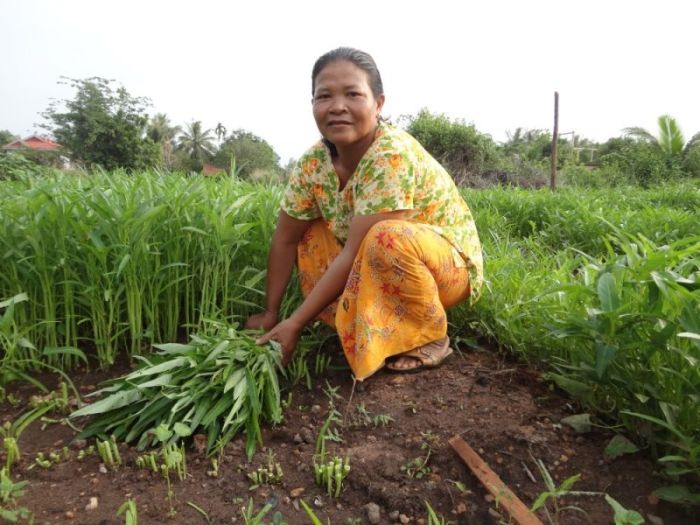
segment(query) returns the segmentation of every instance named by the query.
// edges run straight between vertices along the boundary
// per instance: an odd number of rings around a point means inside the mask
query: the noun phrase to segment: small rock
[[[494,509],[490,507],[488,510],[488,514],[493,518],[500,521],[502,519],[502,515]]]
[[[465,504],[463,503],[459,503],[455,509],[457,514],[463,514],[467,512],[467,508]]]
[[[317,404],[313,405],[312,404],[310,411],[315,414],[320,413],[321,409],[321,406]]]
[[[85,509],[86,511],[90,511],[94,510],[98,508],[98,498],[96,497],[90,497],[89,502],[86,506]]]
[[[367,518],[370,524],[374,525],[379,524],[381,520],[380,513],[380,507],[375,503],[371,502],[367,504],[366,503],[365,507],[367,514]]]
[[[72,519],[75,517],[74,512],[70,511],[66,511],[64,514],[64,516],[68,519]]]
[[[490,494],[486,494],[484,497],[484,500],[489,503],[491,503],[495,500],[494,496]]]
[[[310,444],[315,442],[315,439],[311,430],[307,427],[302,427],[301,432],[301,436],[304,442]]]
[[[284,496],[282,500],[285,505],[289,505],[291,501],[291,498],[288,496]]]
[[[394,522],[398,521],[399,519],[399,514],[400,514],[398,510],[397,510],[390,512],[388,516],[391,521]]]
[[[567,455],[563,454],[560,457],[560,461],[563,463],[565,463],[569,461],[569,457]]]
[[[664,525],[664,523],[663,519],[659,517],[652,514],[647,514],[647,518],[648,518],[651,525]]]
[[[95,477],[94,477],[90,479],[90,483],[95,485],[99,483],[99,478]]]
[[[306,488],[302,487],[291,489],[289,495],[292,498],[297,498],[304,494]]]
[[[324,504],[322,499],[321,496],[316,496],[313,501],[313,505],[317,508],[322,508]]]
[[[294,443],[299,444],[303,443],[303,440],[300,434],[298,433],[294,435],[293,440]]]
[[[62,447],[64,443],[62,439],[60,439],[56,441],[51,445],[55,448],[57,448]]]
[[[72,445],[74,449],[79,450],[85,449],[87,445],[87,441],[84,439],[77,439],[73,440]]]
[[[425,525],[425,519],[423,518],[418,518],[416,521],[417,525]]]
[[[98,471],[102,474],[106,474],[108,473],[107,469],[104,464],[100,464],[98,468]]]
[[[399,516],[399,520],[402,525],[406,525],[410,522],[410,518],[405,514],[401,513]]]
[[[406,381],[405,376],[401,375],[397,375],[389,380],[389,383],[393,385],[397,385],[402,384]]]

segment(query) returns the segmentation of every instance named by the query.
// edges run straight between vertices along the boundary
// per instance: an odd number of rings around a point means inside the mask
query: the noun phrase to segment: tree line
[[[149,100],[143,97],[134,97],[123,87],[115,87],[114,82],[97,76],[85,79],[61,79],[75,90],[74,98],[52,102],[43,114],[47,122],[44,127],[61,145],[74,164],[89,169],[93,168],[139,170],[156,166],[173,171],[199,172],[207,164],[244,178],[282,179],[293,163],[281,168],[279,157],[270,144],[251,132],[241,129],[230,131],[219,121],[213,129],[206,129],[199,120],[181,126],[174,125],[166,114],[160,113],[148,117]],[[625,128],[621,136],[598,143],[571,133],[563,134],[558,143],[558,162],[563,184],[591,186],[608,186],[622,184],[650,185],[683,177],[700,177],[700,132],[686,141],[674,117],[662,115],[655,132],[636,127]],[[452,119],[423,109],[418,114],[400,117],[397,122],[422,143],[426,149],[442,163],[461,185],[484,186],[495,183],[531,187],[543,186],[547,183],[552,143],[550,130],[520,128],[508,133],[506,141],[498,143],[461,119]],[[15,137],[7,131],[0,131],[0,144],[11,142]],[[31,159],[40,162],[47,160],[36,154]]]

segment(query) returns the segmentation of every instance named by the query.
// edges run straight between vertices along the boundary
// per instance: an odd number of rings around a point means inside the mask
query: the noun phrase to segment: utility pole
[[[555,90],[554,97],[554,125],[552,137],[551,158],[551,164],[550,187],[552,191],[556,190],[557,161],[558,124],[558,114],[559,94]]]

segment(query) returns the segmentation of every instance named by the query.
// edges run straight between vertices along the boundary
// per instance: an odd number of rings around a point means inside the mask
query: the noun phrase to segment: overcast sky
[[[350,2],[289,0],[212,1],[96,0],[0,0],[0,128],[25,136],[35,130],[51,98],[72,98],[72,90],[57,84],[59,77],[86,78],[94,75],[118,80],[134,96],[148,96],[153,104],[150,113],[165,112],[176,125],[199,119],[211,129],[220,121],[230,130],[244,128],[269,141],[284,162],[297,157],[318,138],[310,107],[310,71],[317,56],[340,45],[361,48],[374,56],[383,77],[386,95],[385,116],[415,114],[421,107],[472,123],[499,142],[516,127],[552,129],[553,91],[560,92],[560,132],[572,131],[599,142],[620,134],[623,127],[640,126],[656,130],[656,118],[665,112],[677,118],[687,138],[700,131],[700,69],[698,65],[700,5],[697,1],[557,0],[422,1],[354,0]]]

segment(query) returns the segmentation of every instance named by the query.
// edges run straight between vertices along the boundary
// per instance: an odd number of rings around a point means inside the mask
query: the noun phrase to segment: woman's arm
[[[284,211],[280,211],[276,228],[272,238],[267,268],[266,281],[266,303],[265,312],[251,316],[245,324],[245,328],[269,330],[277,324],[280,306],[290,280],[297,254],[297,246],[310,225],[310,221],[294,219]]]
[[[350,225],[348,239],[342,251],[331,264],[300,307],[286,320],[280,323],[258,340],[258,344],[262,344],[270,340],[275,340],[281,343],[283,351],[283,364],[287,364],[291,358],[296,347],[301,330],[309,323],[327,306],[340,296],[344,288],[354,261],[360,246],[370,228],[378,222],[388,219],[400,219],[405,218],[412,212],[404,210],[362,216],[355,216],[352,220]]]

